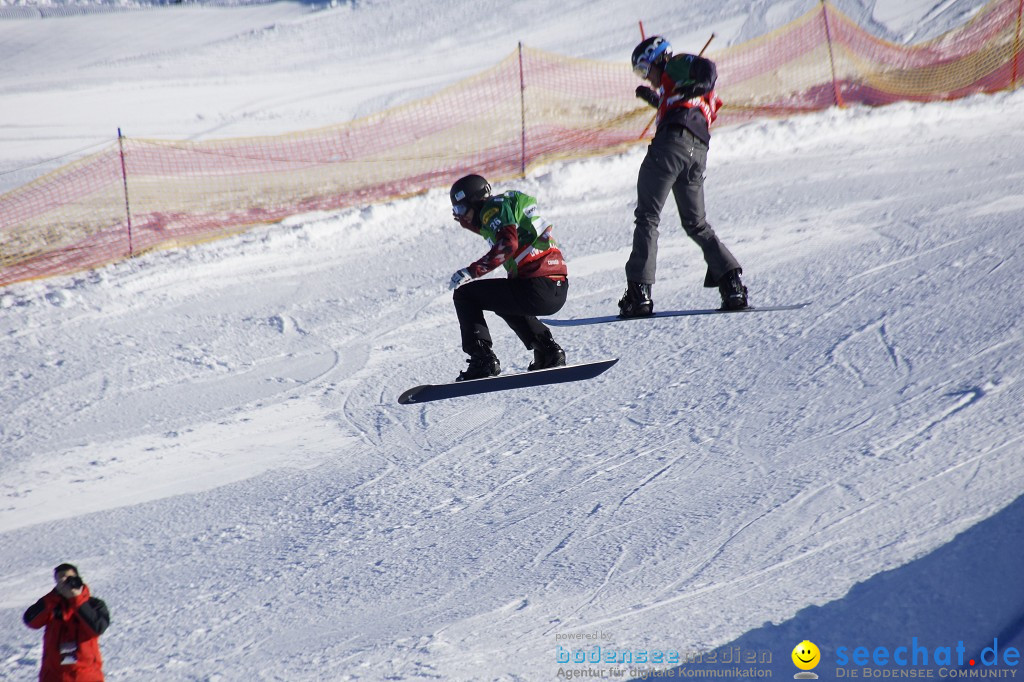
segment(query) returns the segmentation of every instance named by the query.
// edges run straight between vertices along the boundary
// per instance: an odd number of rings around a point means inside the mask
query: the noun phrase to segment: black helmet
[[[450,192],[450,197],[454,212],[457,216],[465,213],[466,209],[475,208],[491,194],[491,187],[487,180],[479,175],[471,174],[461,178],[452,185]]]
[[[664,59],[671,58],[672,50],[670,43],[662,36],[654,35],[644,40],[636,46],[632,54],[631,61],[633,69],[640,77],[646,79],[652,65]]]

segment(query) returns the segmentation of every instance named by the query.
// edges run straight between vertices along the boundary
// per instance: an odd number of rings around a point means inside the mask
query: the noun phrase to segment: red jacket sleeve
[[[77,615],[85,624],[90,629],[97,635],[102,635],[109,625],[110,619],[109,611],[106,605],[101,599],[90,597],[77,606]]]
[[[496,242],[488,253],[467,268],[470,274],[475,278],[480,277],[500,266],[518,250],[518,232],[515,225],[506,225],[498,232]]]
[[[44,627],[53,618],[55,609],[60,604],[61,598],[54,592],[50,592],[39,600],[24,613],[23,620],[27,626],[34,629],[38,629]]]

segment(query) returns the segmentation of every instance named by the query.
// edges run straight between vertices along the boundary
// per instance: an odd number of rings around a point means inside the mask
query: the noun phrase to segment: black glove
[[[660,103],[660,99],[656,92],[651,88],[647,86],[641,85],[636,88],[635,95],[646,102],[651,106],[657,108]]]
[[[682,85],[676,87],[674,90],[674,94],[681,97],[682,99],[689,100],[704,94],[705,93],[698,92],[698,88],[693,85]]]

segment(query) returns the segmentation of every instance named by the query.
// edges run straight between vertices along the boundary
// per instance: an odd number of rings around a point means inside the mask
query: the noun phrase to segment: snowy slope
[[[572,360],[618,355],[620,364],[593,382],[412,407],[394,401],[411,384],[454,377],[463,364],[446,278],[482,252],[483,245],[449,221],[446,191],[335,214],[301,216],[216,244],[146,257],[79,276],[7,287],[0,300],[0,679],[30,679],[38,666],[40,636],[20,625],[20,613],[49,587],[51,566],[71,559],[114,613],[102,643],[109,680],[378,679],[554,679],[557,636],[601,630],[610,646],[694,651],[723,645],[762,625],[844,597],[853,586],[925,555],[1007,506],[1021,494],[1022,263],[1024,91],[948,104],[837,111],[719,131],[713,143],[708,183],[709,218],[745,265],[754,303],[814,302],[795,313],[687,318],[555,329]],[[304,127],[411,97],[504,56],[518,39],[552,50],[576,5],[542,14],[543,3],[516,3],[510,28],[487,24],[471,39],[451,30],[460,14],[495,11],[488,3],[441,3],[430,14],[400,2],[358,4],[314,13],[293,4],[230,9],[174,8],[197,41],[209,30],[211,44],[175,55],[172,37],[149,25],[150,49],[89,63],[70,48],[21,62],[36,84],[0,94],[31,122],[33,92],[55,100],[105,88],[126,112],[151,68],[178,63],[178,77],[161,92],[184,108],[134,114],[150,134],[203,136],[212,127],[180,113],[222,111],[216,136]],[[569,258],[572,290],[560,318],[608,314],[621,291],[641,148],[619,156],[544,168],[515,186],[538,197]],[[662,308],[709,307],[716,295],[701,288],[703,265],[669,209],[665,215],[656,303]],[[635,19],[654,5],[594,3],[583,56],[616,57],[635,40]],[[356,31],[393,26],[397,49],[432,57],[367,73]],[[107,14],[80,34],[73,26],[101,16],[61,18],[70,34],[96,36],[146,24],[147,11]],[[738,36],[751,15],[708,2],[705,22],[675,18],[678,33],[731,21]],[[104,112],[92,105],[54,125],[78,141],[99,133]],[[276,30],[215,37],[202,12],[229,12],[238,26],[280,21]],[[507,369],[524,368],[529,356],[495,318],[496,349]],[[11,135],[56,149],[58,135],[3,122]],[[801,11],[798,3],[756,4],[773,17]],[[12,169],[25,157],[16,144],[3,161]],[[481,56],[462,73],[451,68],[468,54]],[[879,18],[896,15],[877,3],[863,8]],[[100,85],[111,73],[125,73],[124,86]],[[314,97],[331,80],[337,99]],[[974,589],[965,574],[950,591]]]

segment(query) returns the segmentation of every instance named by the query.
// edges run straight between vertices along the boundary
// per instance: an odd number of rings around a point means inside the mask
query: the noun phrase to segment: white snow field
[[[1024,90],[949,103],[846,109],[716,131],[706,185],[710,222],[743,263],[753,304],[812,303],[794,312],[693,317],[552,328],[572,362],[619,356],[620,363],[593,381],[403,407],[395,399],[411,385],[452,379],[464,365],[447,278],[487,249],[451,221],[446,187],[414,198],[328,214],[303,215],[220,242],[0,290],[0,680],[35,679],[42,636],[22,626],[21,613],[52,586],[52,567],[71,560],[111,610],[112,624],[101,640],[108,680],[566,680],[557,649],[594,632],[613,650],[710,651],[779,626],[776,661],[788,677],[791,647],[811,636],[830,657],[851,617],[863,620],[864,645],[905,646],[912,636],[956,633],[975,644],[1019,634],[1024,558],[1016,500],[1024,491],[1024,299]],[[626,63],[641,20],[683,48],[697,48],[712,30],[725,45],[786,22],[814,3],[629,2],[367,1],[320,10],[297,4],[170,7],[0,20],[0,180],[8,189],[129,127],[135,136],[206,137],[278,133],[337,122],[423,95],[499,61],[521,40],[536,47]],[[537,197],[569,260],[571,290],[559,320],[614,313],[630,239],[640,147],[623,154],[541,168],[513,186]],[[718,292],[702,289],[704,264],[669,206],[663,217],[656,301],[658,309],[713,308]],[[891,37],[934,35],[965,20],[981,3],[866,1],[843,9]],[[524,370],[531,357],[499,319],[489,317],[504,371]],[[959,547],[999,549],[993,561],[941,563]],[[814,606],[813,633],[784,627]],[[879,601],[879,612],[849,606],[858,595]]]

